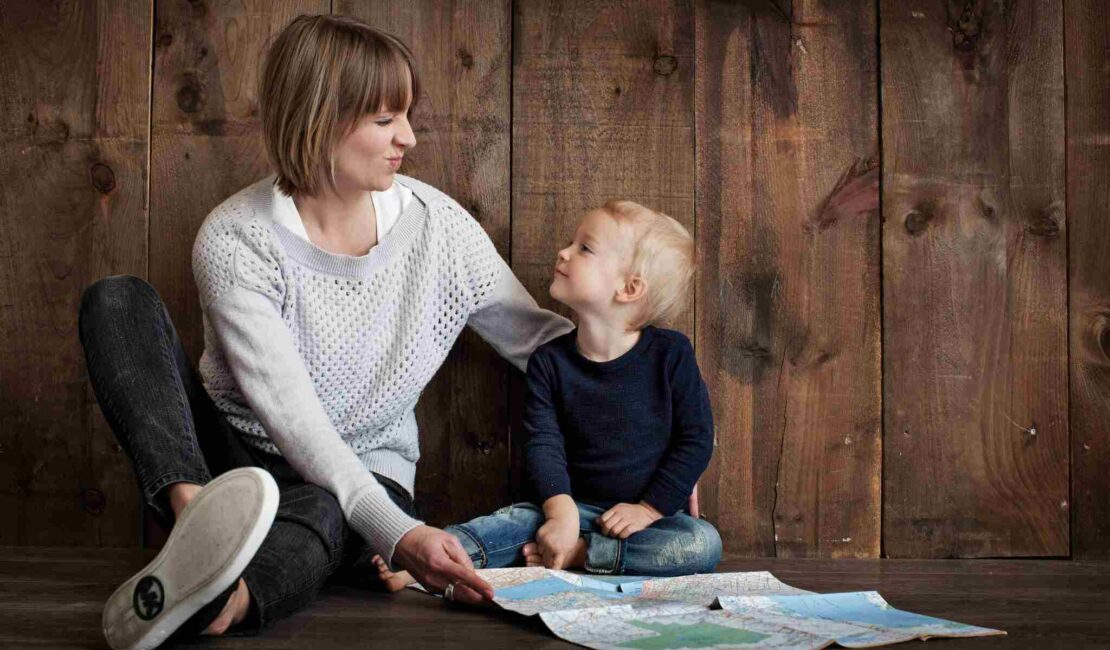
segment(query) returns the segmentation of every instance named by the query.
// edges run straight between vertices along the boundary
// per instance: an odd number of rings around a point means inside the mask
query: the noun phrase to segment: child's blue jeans
[[[619,574],[653,576],[672,576],[712,572],[720,559],[722,550],[721,538],[715,528],[706,521],[693,518],[682,512],[656,521],[649,527],[622,540],[605,536],[596,520],[606,509],[578,502],[581,535],[587,540],[586,571],[599,574]],[[537,531],[546,522],[542,509],[531,503],[520,503],[501,509],[490,515],[477,518],[463,524],[448,526],[445,530],[458,538],[477,568],[499,568],[524,565],[522,546],[535,540]]]

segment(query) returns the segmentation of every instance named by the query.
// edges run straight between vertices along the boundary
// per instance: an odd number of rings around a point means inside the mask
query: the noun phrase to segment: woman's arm
[[[446,223],[451,244],[461,263],[462,283],[472,299],[468,307],[467,325],[519,370],[523,372],[531,355],[539,345],[574,329],[571,321],[551,311],[541,308],[516,277],[499,253],[482,226],[464,209],[452,199],[439,204],[433,211]]]
[[[571,321],[551,311],[540,308],[534,298],[530,295],[500,256],[493,250],[497,272],[495,287],[482,307],[471,313],[467,324],[487,342],[504,358],[523,372],[530,356],[535,349],[544,343],[572,330],[574,326]]]
[[[409,517],[393,503],[383,488],[341,438],[320,403],[304,365],[281,318],[279,307],[265,294],[236,286],[208,306],[207,316],[241,392],[286,460],[305,480],[321,486],[335,494],[351,527],[388,563],[395,561],[410,572],[426,587],[441,592],[450,581],[461,584],[457,599],[475,604],[493,597],[492,588],[473,571],[472,563],[456,538]]]
[[[224,292],[205,309],[212,330],[240,391],[272,440],[292,467],[307,481],[326,488],[336,496],[351,526],[365,538],[372,549],[389,562],[397,543],[403,535],[421,524],[401,511],[337,432],[322,405],[303,361],[281,316],[280,307],[271,297],[243,286],[235,286]]]

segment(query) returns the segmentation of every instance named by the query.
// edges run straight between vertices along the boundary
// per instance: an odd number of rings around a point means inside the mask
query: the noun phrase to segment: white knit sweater
[[[444,360],[463,327],[469,325],[500,354],[523,371],[533,349],[573,328],[568,320],[538,307],[498,254],[482,227],[455,201],[430,186],[402,175],[395,178],[415,195],[383,240],[361,257],[328,253],[280,224],[274,215],[283,196],[275,192],[272,175],[244,189],[217,206],[202,224],[193,247],[193,269],[203,311],[205,347],[199,366],[203,382],[218,408],[251,446],[272,453],[280,453],[303,478],[335,494],[349,523],[388,563],[401,536],[419,524],[394,505],[370,471],[392,478],[412,493],[419,448],[414,408],[421,393]]]

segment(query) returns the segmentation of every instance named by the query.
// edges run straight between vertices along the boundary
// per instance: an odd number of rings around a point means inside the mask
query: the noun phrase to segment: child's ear
[[[628,279],[623,287],[619,288],[616,295],[616,301],[622,304],[633,303],[638,301],[643,298],[646,293],[646,283],[639,275],[631,275]]]

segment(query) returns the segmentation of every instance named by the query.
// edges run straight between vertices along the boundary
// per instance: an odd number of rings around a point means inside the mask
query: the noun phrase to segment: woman
[[[368,578],[376,573],[373,556],[407,570],[428,589],[474,604],[493,595],[455,538],[414,518],[412,495],[418,448],[414,405],[464,326],[473,328],[503,356],[522,370],[535,347],[572,329],[572,323],[537,306],[508,268],[478,223],[453,200],[426,184],[395,174],[405,153],[416,144],[408,118],[420,88],[411,54],[402,42],[349,17],[301,16],[279,33],[265,59],[259,93],[262,127],[274,175],[240,191],[209,213],[193,248],[193,267],[204,317],[205,347],[197,376],[189,365],[165,308],[150,285],[126,275],[103,279],[85,290],[79,326],[94,390],[108,422],[132,461],[146,502],[173,531],[160,556],[119,588],[105,606],[104,631],[112,647],[154,647],[170,635],[252,633],[305,605],[332,574]]]

